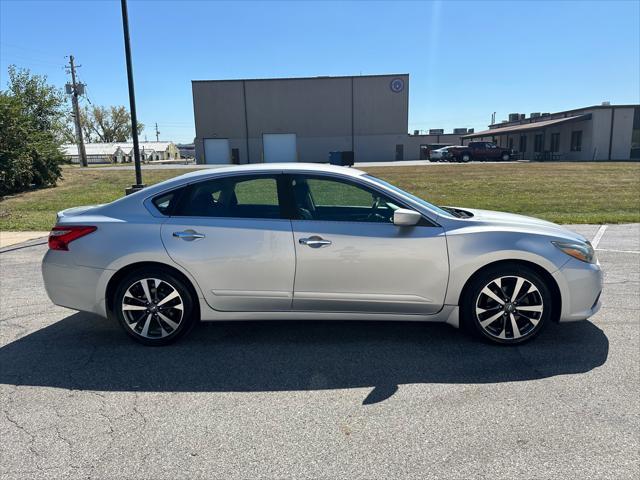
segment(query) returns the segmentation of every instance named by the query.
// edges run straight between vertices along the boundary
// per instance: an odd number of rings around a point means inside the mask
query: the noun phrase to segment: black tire
[[[467,163],[472,160],[471,154],[467,153],[463,153],[460,157],[460,161],[463,163]]]
[[[510,154],[506,152],[503,152],[501,156],[502,161],[509,161],[510,159]]]
[[[535,338],[548,322],[552,314],[552,301],[551,292],[544,279],[532,268],[519,264],[504,264],[485,269],[475,276],[465,288],[461,301],[461,324],[468,332],[489,342],[505,345],[521,344]],[[495,295],[499,285],[503,286],[501,298],[504,303],[501,305],[483,292],[486,286]],[[518,277],[524,281],[520,286],[520,294],[512,292],[518,284]],[[519,296],[514,306],[509,297]],[[542,312],[531,312],[535,308],[541,308]],[[498,314],[502,314],[491,322],[491,318]],[[504,313],[511,309],[516,309],[511,313]],[[515,329],[512,323],[512,316],[515,322]],[[482,325],[480,321],[489,322]],[[476,313],[482,310],[486,310],[481,313]]]
[[[136,341],[144,345],[155,346],[167,345],[175,341],[188,332],[196,322],[195,302],[190,288],[185,282],[168,271],[158,267],[137,270],[125,276],[116,289],[113,300],[113,311],[125,332]],[[147,279],[151,281],[145,282],[152,297],[151,305],[147,302],[142,283]],[[173,295],[173,291],[177,292],[177,296],[162,304],[163,299]],[[136,309],[125,313],[123,309],[130,306]],[[147,336],[143,335],[146,322]],[[152,318],[147,321],[149,314]],[[156,307],[153,311],[149,309]]]

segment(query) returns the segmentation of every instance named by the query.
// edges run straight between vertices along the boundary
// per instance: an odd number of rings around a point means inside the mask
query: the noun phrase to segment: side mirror
[[[394,211],[393,221],[394,225],[399,226],[413,226],[419,223],[422,217],[420,213],[412,210],[400,208]]]

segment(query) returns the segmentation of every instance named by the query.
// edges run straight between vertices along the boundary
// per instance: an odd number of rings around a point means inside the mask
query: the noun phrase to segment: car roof
[[[339,174],[345,176],[358,177],[364,175],[366,172],[353,168],[317,163],[259,163],[255,164],[248,164],[199,169],[164,181],[147,187],[114,202],[120,202],[137,201],[137,199],[150,197],[160,192],[168,190],[184,185],[202,180],[211,179],[227,175],[278,172],[293,173],[297,172],[314,173],[330,173]]]
[[[195,171],[181,176],[180,178],[189,178],[212,175],[220,175],[240,173],[270,172],[274,171],[281,172],[316,172],[320,173],[324,172],[335,173],[351,176],[360,176],[366,173],[355,168],[317,163],[257,163],[255,164],[246,164],[229,166],[214,168],[207,168]]]

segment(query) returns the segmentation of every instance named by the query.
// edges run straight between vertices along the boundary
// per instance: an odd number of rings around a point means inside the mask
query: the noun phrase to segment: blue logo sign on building
[[[391,81],[390,85],[390,89],[395,93],[399,93],[403,91],[404,89],[404,83],[403,79],[400,78],[396,78]]]

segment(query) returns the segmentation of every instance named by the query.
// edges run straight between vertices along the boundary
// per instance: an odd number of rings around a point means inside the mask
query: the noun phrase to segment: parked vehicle
[[[582,320],[599,310],[603,276],[590,243],[582,236],[550,222],[524,216],[465,208],[439,207],[354,168],[314,164],[258,164],[197,171],[149,187],[108,204],[73,208],[59,213],[42,266],[46,292],[55,304],[116,319],[133,339],[149,345],[167,344],[185,334],[196,321],[282,319],[416,320],[462,324],[487,340],[506,345],[533,339],[548,322]]]
[[[474,161],[508,161],[511,157],[511,151],[508,149],[502,148],[491,142],[471,142],[467,145],[463,146],[457,146],[448,150],[453,161],[465,162]]]
[[[453,146],[446,146],[441,148],[434,150],[430,153],[430,161],[434,162],[449,161],[451,156],[448,150]]]
[[[420,145],[420,160],[431,160],[431,155],[434,151],[451,145],[450,143],[435,143],[431,144],[424,144]]]

